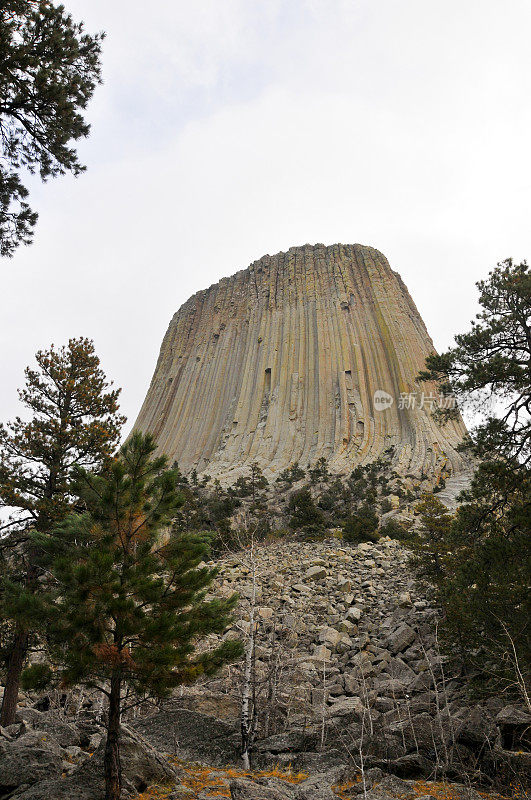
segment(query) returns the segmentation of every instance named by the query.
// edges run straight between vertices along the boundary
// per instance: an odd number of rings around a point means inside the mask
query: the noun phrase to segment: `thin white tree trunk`
[[[322,693],[321,722],[321,727],[320,750],[323,751],[324,747],[325,740],[326,726],[326,706],[327,700],[326,693],[327,689],[326,676],[326,662],[323,658],[323,670]]]
[[[84,694],[84,690],[82,689],[81,688],[78,701],[75,714],[75,716],[76,720],[79,716],[82,710],[85,695]]]
[[[256,569],[253,545],[251,545],[251,561],[252,589],[249,632],[245,647],[245,656],[242,692],[241,719],[242,759],[244,770],[250,770],[249,750],[252,743],[252,735],[254,710],[251,706],[253,679],[253,656],[255,644],[255,621],[256,599]]]
[[[101,722],[103,718],[103,713],[105,697],[106,695],[102,692],[101,692],[96,713],[96,721],[100,723],[102,723]]]

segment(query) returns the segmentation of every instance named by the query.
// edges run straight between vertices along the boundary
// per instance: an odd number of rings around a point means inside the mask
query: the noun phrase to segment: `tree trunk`
[[[120,741],[121,690],[121,671],[118,667],[112,672],[109,700],[107,735],[104,757],[105,791],[105,800],[119,800],[121,793],[121,768],[119,747]]]
[[[250,770],[250,758],[249,751],[252,744],[253,720],[256,710],[252,703],[253,673],[253,657],[255,650],[255,633],[256,587],[256,572],[254,560],[254,552],[251,548],[252,584],[252,592],[250,614],[249,634],[245,646],[245,653],[243,683],[242,689],[241,722],[242,762],[244,770]]]
[[[28,632],[17,627],[8,662],[5,688],[0,715],[0,726],[5,727],[14,723],[16,714],[21,675],[28,650],[29,638]]]
[[[252,669],[252,654],[254,642],[250,636],[246,644],[243,687],[242,695],[241,716],[242,761],[244,770],[250,770],[250,764],[249,751],[250,743],[251,718],[252,714],[250,707],[251,693]],[[254,623],[251,618],[251,625]]]

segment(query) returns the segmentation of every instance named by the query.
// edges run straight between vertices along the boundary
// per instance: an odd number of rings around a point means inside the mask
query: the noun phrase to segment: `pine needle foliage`
[[[125,418],[118,411],[119,389],[112,389],[102,369],[91,340],[82,337],[70,339],[67,345],[36,352],[37,368],[25,368],[25,387],[19,391],[20,401],[30,415],[29,421],[17,416],[14,421],[0,425],[0,507],[14,510],[15,514],[11,527],[31,523],[41,531],[49,529],[64,516],[71,504],[70,475],[75,465],[95,470],[111,457],[116,447]]]
[[[147,694],[159,697],[168,696],[173,688],[214,672],[224,663],[239,656],[242,647],[231,639],[212,649],[196,650],[196,646],[207,634],[224,632],[237,598],[207,598],[207,592],[217,570],[200,564],[209,557],[209,536],[204,534],[171,533],[170,523],[183,501],[178,489],[179,473],[168,469],[166,457],[155,455],[156,445],[152,437],[135,432],[123,446],[118,456],[101,475],[78,467],[75,471],[75,488],[86,510],[82,513],[69,515],[51,536],[35,535],[35,544],[46,552],[59,591],[49,606],[54,653],[61,666],[61,676],[65,685],[83,684],[101,689],[109,696],[109,716],[105,762],[107,799],[120,797],[119,723],[125,686],[140,696]]]
[[[478,282],[480,310],[469,331],[455,337],[455,346],[443,354],[430,356],[420,380],[437,380],[443,393],[455,395],[462,406],[471,408],[482,416],[464,446],[476,459],[477,466],[470,488],[459,497],[462,503],[452,525],[444,531],[433,531],[431,550],[437,537],[440,554],[438,569],[433,575],[445,616],[442,632],[449,650],[460,654],[482,690],[515,693],[530,707],[531,686],[529,577],[531,570],[529,558],[531,534],[531,275],[528,264],[507,259],[490,272],[487,280]],[[457,411],[445,410],[442,416],[452,416]],[[426,541],[424,557],[431,546]]]
[[[483,419],[472,432],[468,445],[478,458],[489,460],[493,457],[513,458],[525,465],[531,465],[531,272],[526,261],[517,264],[508,258],[491,271],[487,280],[478,282],[480,310],[468,331],[455,337],[455,346],[442,354],[432,354],[426,361],[427,369],[420,374],[420,380],[436,380],[442,393],[455,395],[460,404],[484,415]],[[440,412],[444,416],[456,416],[457,410],[450,409]]]
[[[73,338],[63,347],[51,347],[36,354],[37,367],[25,370],[26,383],[18,395],[30,419],[18,418],[5,425],[0,424],[0,508],[11,513],[0,529],[0,616],[3,620],[1,656],[6,665],[5,689],[0,716],[0,725],[10,725],[14,720],[21,674],[38,623],[40,599],[43,587],[39,557],[27,534],[30,528],[46,534],[71,510],[74,497],[71,481],[75,465],[98,470],[110,458],[116,447],[125,418],[119,414],[118,401],[120,390],[113,389],[102,370],[92,342],[84,338]]]
[[[31,243],[38,216],[27,203],[28,192],[21,179],[21,172],[38,173],[43,181],[68,172],[76,176],[85,169],[70,143],[88,135],[90,127],[83,117],[83,113],[100,79],[100,57],[103,34],[90,35],[85,32],[83,24],[74,22],[63,6],[46,0],[4,0],[0,6],[0,143],[2,150],[0,165],[0,256],[12,256],[19,245]]]

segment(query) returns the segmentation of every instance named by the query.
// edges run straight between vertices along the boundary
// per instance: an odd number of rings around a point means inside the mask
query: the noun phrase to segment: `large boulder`
[[[295,795],[294,788],[290,785],[276,780],[266,779],[260,779],[257,781],[241,778],[231,780],[230,786],[231,800],[295,800]]]
[[[390,635],[386,643],[388,648],[393,655],[395,655],[405,650],[415,641],[416,635],[415,631],[407,623],[403,623]]]
[[[21,718],[27,728],[31,728],[48,733],[64,748],[72,746],[79,746],[82,744],[80,732],[76,725],[63,719],[58,712],[52,711],[41,712],[31,708],[23,708],[18,711],[17,718]]]
[[[501,742],[502,748],[508,750],[520,750],[529,751],[531,748],[531,714],[525,710],[514,706],[506,706],[496,715],[496,723],[500,730]]]
[[[164,758],[146,741],[136,732],[122,726],[120,750],[122,773],[123,797],[135,797],[153,783],[166,785],[174,783],[177,776],[176,772]],[[35,784],[26,790],[19,790],[13,797],[17,800],[88,800],[104,800],[105,794],[103,760],[105,743],[103,741],[90,759],[86,761],[70,775],[64,778],[43,780],[51,775],[43,773]]]
[[[239,733],[235,726],[214,717],[171,704],[161,711],[149,717],[135,721],[134,728],[161,753],[176,754],[184,760],[203,762],[217,766],[240,763],[239,744]]]
[[[331,786],[339,783],[344,773],[344,768],[335,768],[324,773],[310,776],[310,777],[295,787],[295,796],[296,800],[337,800],[337,795],[332,791]]]
[[[9,741],[3,739],[0,743],[0,798],[8,798],[21,787],[27,787],[45,780],[51,776],[60,776],[62,769],[62,760],[58,743],[41,731],[37,736],[26,734],[19,738]]]
[[[492,716],[483,708],[479,706],[476,707],[463,709],[456,718],[456,738],[459,743],[471,749],[475,752],[479,752],[491,748],[496,739],[497,731],[495,723]]]

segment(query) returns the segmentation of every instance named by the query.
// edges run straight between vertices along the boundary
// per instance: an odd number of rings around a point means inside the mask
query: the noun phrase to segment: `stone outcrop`
[[[25,708],[22,721],[0,729],[0,799],[5,800],[74,800],[104,800],[105,795],[103,762],[105,741],[102,729],[92,714],[90,720],[76,718],[66,722],[61,711],[42,713]],[[121,753],[123,797],[135,797],[152,783],[174,783],[178,773],[159,752],[135,731],[122,725],[120,749]]]
[[[450,780],[497,781],[500,787],[509,775],[523,784],[529,780],[531,761],[529,734],[531,716],[523,705],[512,706],[505,697],[470,698],[469,675],[462,675],[440,647],[436,634],[440,611],[411,573],[409,552],[400,542],[383,536],[378,542],[350,546],[336,539],[307,543],[284,540],[220,559],[215,595],[240,595],[233,624],[222,638],[249,637],[252,596],[256,595],[253,688],[257,713],[256,739],[252,748],[253,769],[267,769],[277,765],[318,776],[332,769],[360,770],[359,752],[363,753],[365,770],[391,773],[403,779],[445,777]],[[232,664],[213,677],[203,678],[159,710],[135,723],[142,735],[158,748],[175,746],[175,755],[216,765],[239,764],[238,737],[243,675],[241,664]],[[254,799],[253,786],[236,785],[232,796]],[[217,645],[221,638],[212,634],[205,646]],[[352,794],[364,794],[361,784]]]
[[[230,482],[256,461],[269,479],[295,461],[305,465],[325,456],[332,472],[346,473],[358,464],[371,462],[392,445],[396,451],[394,468],[403,473],[458,472],[463,464],[455,449],[466,430],[460,421],[440,426],[431,413],[433,386],[416,384],[415,379],[434,345],[402,280],[379,251],[360,245],[313,245],[291,248],[288,252],[264,256],[249,267],[192,296],[173,317],[163,341],[154,376],[135,426],[156,436],[162,450],[185,471],[195,468]],[[385,392],[393,401],[386,407],[378,402],[378,392]],[[399,402],[401,395],[414,396],[414,401]]]

